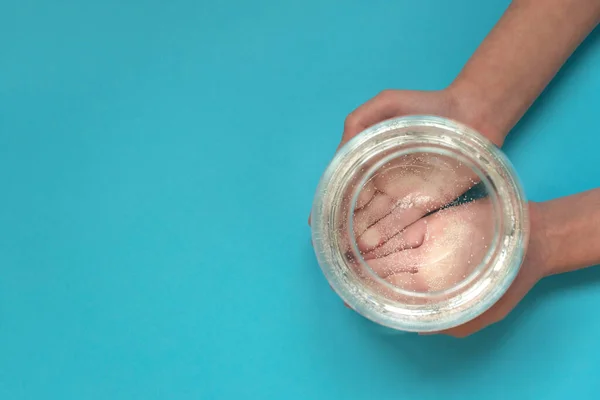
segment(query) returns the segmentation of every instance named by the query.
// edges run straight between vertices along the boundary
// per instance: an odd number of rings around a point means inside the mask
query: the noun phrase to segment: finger
[[[403,231],[390,238],[382,245],[364,254],[363,257],[366,260],[385,257],[395,252],[418,247],[422,245],[427,231],[427,224],[425,219],[422,219],[409,226]],[[367,232],[372,228],[369,228],[363,236],[367,235]]]
[[[396,288],[411,292],[425,292],[427,287],[418,274],[406,272],[402,272],[393,274],[385,278],[388,283]],[[426,304],[426,299],[413,296],[408,297],[403,293],[399,293],[391,288],[384,286],[378,288],[381,294],[387,298],[396,300],[403,303],[408,302],[411,304]]]
[[[356,210],[360,209],[367,205],[373,198],[375,196],[376,190],[374,183],[371,179],[363,186],[357,198],[356,206]]]
[[[355,211],[354,220],[354,232],[356,236],[360,236],[365,231],[372,225],[391,212],[395,205],[395,200],[389,196],[382,193],[377,192],[370,201],[364,208]]]
[[[358,195],[356,203],[355,210],[358,210],[362,208],[370,202],[376,193],[376,189],[372,180],[369,180],[363,187]],[[311,226],[312,211],[308,218],[308,225]]]
[[[423,280],[421,276],[417,273],[411,273],[401,272],[403,273],[397,273],[389,276],[385,279],[393,285],[404,290],[416,292],[427,292],[427,284]]]
[[[415,257],[412,267],[414,268],[411,273],[403,272],[394,273],[384,278],[387,280],[387,281],[402,289],[411,291],[424,293],[439,290],[440,285],[438,276],[434,269],[428,268],[427,264],[423,258],[423,254],[419,254],[422,250],[418,248],[401,251],[392,254],[400,254],[414,251]],[[370,265],[375,261],[369,261],[368,264]],[[418,299],[412,299],[416,301]]]
[[[419,262],[420,249],[409,249],[396,252],[384,257],[368,260],[367,265],[376,273],[381,277],[385,278],[395,274],[410,272],[416,272]]]
[[[400,199],[417,192],[423,192],[424,185],[430,188],[436,187],[430,183],[427,185],[425,178],[431,171],[424,167],[416,165],[415,156],[411,154],[392,161],[385,166],[385,170],[375,176],[374,183],[378,190],[392,196]]]
[[[387,215],[368,228],[357,240],[357,245],[362,252],[367,252],[376,248],[390,240],[407,227],[417,221],[427,213],[419,207],[405,208],[400,205],[395,208]],[[402,245],[407,239],[411,242],[422,241],[426,227],[424,223],[421,223],[409,230],[406,235],[398,235],[396,242],[400,247],[393,245],[386,247],[387,255],[396,249],[406,247]]]
[[[344,126],[344,132],[342,138],[342,144],[349,140],[365,129],[379,122],[402,114],[402,106],[399,101],[401,97],[402,92],[390,90],[386,90],[364,103],[347,116]]]

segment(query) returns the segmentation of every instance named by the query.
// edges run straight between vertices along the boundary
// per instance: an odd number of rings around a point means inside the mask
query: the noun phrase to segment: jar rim
[[[328,166],[318,186],[312,210],[312,239],[320,267],[333,288],[350,306],[364,316],[382,325],[399,330],[425,332],[444,330],[461,324],[476,317],[493,305],[506,291],[518,273],[523,257],[528,238],[528,217],[525,197],[516,173],[508,160],[498,148],[477,132],[458,122],[435,116],[406,116],[385,121],[365,130],[342,147]],[[497,202],[495,210],[504,220],[494,241],[494,249],[489,250],[484,263],[471,273],[462,288],[458,285],[448,289],[454,294],[442,293],[445,300],[436,302],[436,292],[425,293],[419,296],[428,300],[427,305],[417,305],[405,302],[392,301],[353,277],[351,269],[345,259],[333,233],[336,218],[339,218],[341,193],[348,188],[349,178],[360,169],[364,171],[367,160],[396,146],[404,146],[405,151],[408,145],[421,150],[433,146],[453,152],[454,156],[466,153],[478,169],[483,171],[479,178],[487,179],[492,196]],[[351,209],[355,206],[358,194],[354,191]]]

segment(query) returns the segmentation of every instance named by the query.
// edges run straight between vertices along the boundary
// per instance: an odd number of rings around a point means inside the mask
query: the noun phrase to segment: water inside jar
[[[346,257],[358,275],[366,279],[381,279],[393,286],[409,292],[425,293],[445,291],[465,280],[485,259],[490,249],[495,233],[494,205],[489,196],[489,190],[472,167],[450,156],[433,152],[417,152],[390,156],[376,164],[370,169],[364,168],[365,174],[344,200],[348,216],[345,226],[339,228],[341,244],[347,248]]]

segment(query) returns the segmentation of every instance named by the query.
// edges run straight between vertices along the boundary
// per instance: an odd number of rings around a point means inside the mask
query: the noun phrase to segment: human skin
[[[451,85],[444,90],[427,92],[423,91],[385,90],[350,113],[346,119],[340,146],[371,125],[393,117],[420,114],[437,115],[461,122],[479,131],[496,145],[501,146],[506,136],[535,100],[571,54],[600,21],[600,0],[515,0],[477,50]],[[507,292],[493,307],[477,318],[463,325],[441,332],[458,337],[464,337],[504,318],[539,280],[546,276],[570,271],[600,263],[600,188],[591,191],[547,202],[529,204],[531,227],[528,250],[519,274]],[[359,197],[356,225],[362,228],[356,233],[359,246],[367,255],[387,246],[389,251],[391,241],[434,208],[443,206],[447,199],[440,200],[439,204],[429,204],[421,210],[408,210],[410,215],[396,215],[392,218],[383,210],[411,193],[403,192],[396,179],[388,179],[384,182],[374,182]],[[397,254],[387,254],[377,259],[378,268],[389,272],[395,269],[399,259],[416,249],[400,246],[394,250]],[[405,279],[385,273],[388,280]],[[421,191],[428,195],[428,186],[422,184]],[[467,188],[465,183],[454,195]]]

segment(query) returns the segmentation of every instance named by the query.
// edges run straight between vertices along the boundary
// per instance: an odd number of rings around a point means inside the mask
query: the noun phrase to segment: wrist
[[[536,269],[540,279],[553,274],[551,272],[554,268],[551,261],[555,259],[552,252],[557,248],[551,240],[548,231],[547,204],[543,203],[529,202],[528,206],[529,214],[529,239],[525,261]]]
[[[600,264],[600,249],[598,245],[600,238],[600,189],[585,192],[537,204],[544,222],[544,247],[547,253],[547,257],[544,268],[546,276],[567,272],[593,265]]]
[[[479,86],[468,80],[459,76],[446,90],[448,93],[456,119],[478,131],[496,145],[501,147],[509,131],[497,122],[499,119],[498,110],[494,110],[494,106],[490,100]]]

